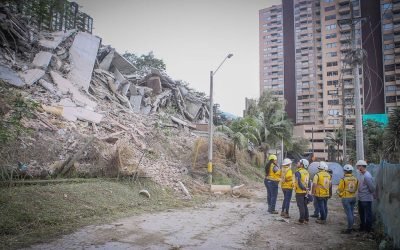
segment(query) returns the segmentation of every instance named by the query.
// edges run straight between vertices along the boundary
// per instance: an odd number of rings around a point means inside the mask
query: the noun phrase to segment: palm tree
[[[260,122],[262,143],[261,147],[264,153],[264,158],[266,161],[267,154],[270,147],[276,147],[278,143],[283,139],[284,144],[286,147],[291,145],[292,139],[292,123],[288,120],[286,112],[284,110],[284,103],[273,96],[270,91],[265,91],[261,96],[258,103],[258,121]]]
[[[340,147],[343,143],[343,134],[341,129],[337,129],[334,133],[327,133],[326,137],[325,138],[325,142],[328,147],[334,149],[333,151],[335,152],[336,157],[335,157],[337,162],[340,162],[340,151],[339,149]],[[336,150],[335,148],[336,146]]]
[[[385,130],[384,141],[385,149],[385,153],[387,156],[388,160],[393,161],[391,162],[396,162],[396,161],[400,163],[400,109],[399,107],[393,111],[389,118],[389,122],[388,125]]]

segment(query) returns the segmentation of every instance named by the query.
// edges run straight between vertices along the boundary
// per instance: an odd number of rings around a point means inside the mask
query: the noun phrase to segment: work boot
[[[283,210],[280,215],[281,217],[285,217],[285,212]]]
[[[318,218],[319,216],[314,214],[309,217],[315,218]]]
[[[293,222],[298,225],[304,225],[304,223],[305,225],[304,220],[300,220]]]
[[[304,222],[304,224],[308,224],[309,223],[309,219],[305,219]]]
[[[285,212],[283,217],[289,219],[290,217],[288,213],[289,212]]]
[[[352,230],[353,229],[344,229],[346,230],[342,230],[341,233],[342,234],[351,234]]]
[[[275,210],[269,213],[273,214],[279,214],[279,212]]]
[[[326,224],[326,220],[322,220],[318,219],[317,218],[316,223],[321,224]]]

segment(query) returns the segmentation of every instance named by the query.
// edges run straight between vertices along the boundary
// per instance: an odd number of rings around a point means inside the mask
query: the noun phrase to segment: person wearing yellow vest
[[[328,214],[327,201],[330,196],[331,196],[330,192],[331,188],[331,177],[329,173],[327,172],[328,168],[328,166],[325,161],[321,161],[318,166],[319,172],[314,176],[313,181],[313,185],[312,192],[314,196],[317,200],[317,204],[319,208],[320,215],[319,219],[316,220],[317,223],[322,224],[326,224],[327,214]]]
[[[293,162],[289,159],[287,158],[285,159],[284,159],[282,163],[281,174],[281,186],[284,196],[283,204],[282,205],[281,216],[285,218],[290,218],[289,213],[290,202],[292,195],[294,185],[293,180],[293,173],[291,167],[291,163]]]
[[[342,231],[343,234],[349,234],[353,231],[354,217],[354,209],[356,202],[356,195],[358,188],[358,182],[357,178],[352,175],[354,168],[348,164],[343,167],[345,173],[344,177],[340,180],[337,192],[339,197],[342,198],[342,203],[347,219],[347,229]]]
[[[308,201],[306,197],[310,188],[310,180],[309,173],[307,170],[309,164],[308,160],[304,159],[302,159],[298,162],[297,167],[297,169],[295,173],[295,180],[294,187],[296,195],[296,202],[299,209],[300,218],[296,224],[307,224],[309,220],[309,214],[307,204],[308,206]]]
[[[265,170],[265,176],[264,183],[266,187],[267,191],[268,212],[272,214],[278,214],[278,211],[275,210],[276,203],[277,199],[279,182],[280,182],[280,170],[278,165],[277,164],[277,159],[276,155],[270,155],[269,157],[269,161],[266,165]]]

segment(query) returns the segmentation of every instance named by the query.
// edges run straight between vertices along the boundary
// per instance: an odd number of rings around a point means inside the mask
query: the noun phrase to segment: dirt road
[[[358,234],[346,235],[341,235],[339,231],[345,227],[345,218],[339,199],[331,199],[328,204],[329,208],[328,225],[318,225],[312,220],[309,225],[297,225],[293,223],[298,217],[298,211],[293,199],[291,205],[291,214],[292,218],[287,221],[283,221],[280,216],[267,214],[263,186],[258,189],[254,191],[255,197],[251,199],[232,199],[204,204],[198,207],[179,210],[170,210],[166,212],[136,216],[119,220],[109,224],[86,227],[70,235],[65,236],[50,243],[32,246],[31,249],[280,249],[376,249],[377,247],[374,241],[366,236]],[[281,204],[282,197],[278,198],[278,208]]]

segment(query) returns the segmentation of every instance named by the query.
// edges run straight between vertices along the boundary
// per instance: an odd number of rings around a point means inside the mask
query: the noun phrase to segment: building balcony
[[[348,33],[346,32],[351,31],[351,26],[348,24],[344,24],[340,26],[340,32],[342,33],[346,33],[344,32]]]
[[[338,1],[339,5],[349,5],[350,1],[351,0],[340,0]]]
[[[400,12],[400,2],[396,2],[398,3],[393,3],[392,6],[392,11],[395,13]]]

